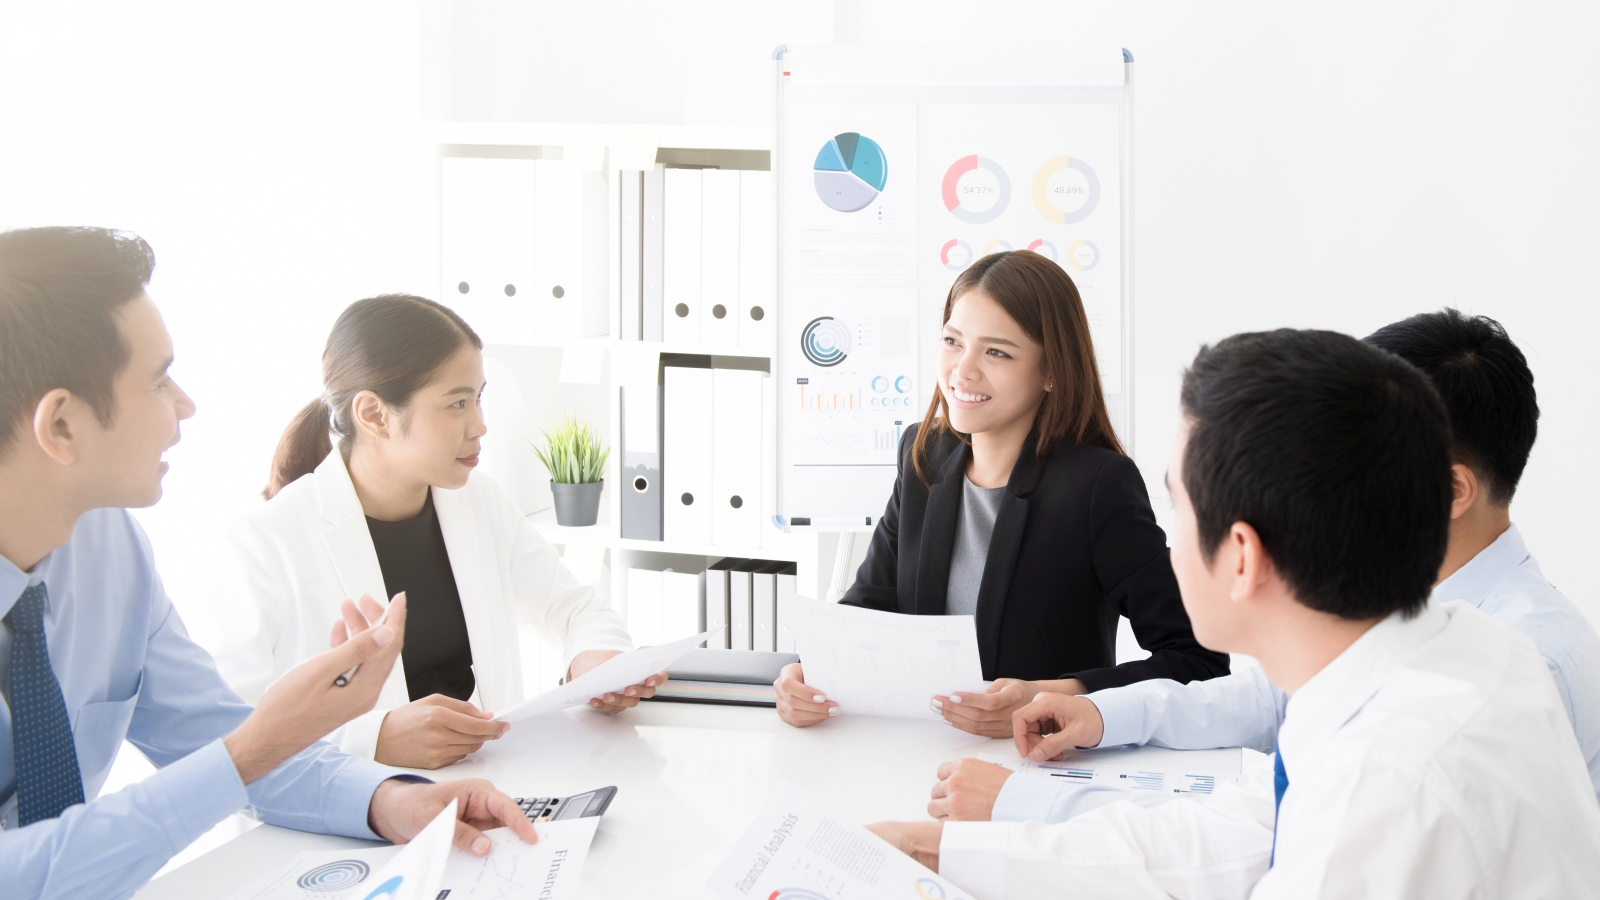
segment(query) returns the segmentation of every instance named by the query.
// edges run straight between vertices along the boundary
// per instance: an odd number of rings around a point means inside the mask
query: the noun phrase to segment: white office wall
[[[759,125],[771,122],[770,51],[775,44],[830,40],[938,45],[1121,44],[1137,55],[1136,458],[1159,496],[1182,367],[1201,343],[1244,329],[1321,326],[1363,335],[1387,321],[1448,303],[1501,318],[1530,355],[1543,405],[1541,437],[1514,510],[1550,578],[1599,617],[1600,575],[1589,565],[1600,487],[1587,474],[1600,433],[1589,368],[1600,315],[1589,261],[1600,238],[1600,120],[1592,113],[1600,80],[1600,6],[1578,3],[1496,3],[1040,2],[893,0],[558,3],[551,0],[218,4],[0,3],[0,227],[81,221],[130,227],[150,238],[161,260],[153,288],[178,342],[177,374],[201,406],[175,451],[164,503],[143,515],[179,599],[204,596],[198,572],[218,517],[254,504],[275,438],[295,409],[318,392],[316,362],[327,327],[346,302],[385,290],[437,290],[437,171],[417,124],[430,117]]]

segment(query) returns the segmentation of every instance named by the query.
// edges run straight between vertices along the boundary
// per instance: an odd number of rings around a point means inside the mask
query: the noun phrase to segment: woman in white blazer
[[[488,475],[474,471],[485,426],[478,404],[484,382],[480,339],[458,315],[438,303],[411,296],[389,295],[356,302],[339,317],[322,358],[326,393],[301,411],[279,442],[264,506],[234,521],[226,537],[230,553],[214,607],[221,614],[201,629],[223,675],[251,703],[284,672],[327,648],[330,631],[341,627],[342,598],[407,596],[406,644],[374,710],[329,736],[343,749],[392,765],[435,768],[458,760],[511,727],[491,717],[525,699],[519,652],[519,625],[530,625],[549,643],[563,648],[570,678],[633,646],[621,620],[563,566],[558,555]],[[615,713],[652,694],[665,675],[590,702],[596,708]]]

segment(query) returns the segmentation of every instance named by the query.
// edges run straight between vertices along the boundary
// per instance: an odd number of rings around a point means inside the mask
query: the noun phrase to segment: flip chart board
[[[1074,281],[1084,302],[1112,420],[1125,444],[1131,446],[1131,58],[1121,49],[883,48],[834,45],[785,48],[779,55],[775,183],[778,224],[778,329],[779,525],[858,526],[875,524],[891,493],[900,438],[926,411],[936,388],[935,363],[944,302],[954,278],[977,258],[1001,250],[1030,250],[1056,260]]]

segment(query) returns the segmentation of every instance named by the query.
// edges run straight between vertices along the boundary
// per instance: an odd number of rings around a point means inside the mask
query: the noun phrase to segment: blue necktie
[[[1289,783],[1288,777],[1281,758],[1281,751],[1275,753],[1274,758],[1275,819],[1272,852],[1269,858],[1269,869],[1275,862],[1275,849],[1277,829],[1277,814]]]
[[[3,620],[11,632],[10,699],[19,825],[26,826],[37,821],[57,818],[67,807],[85,802],[72,731],[60,686],[51,667],[43,621],[46,587],[41,583],[27,588]]]

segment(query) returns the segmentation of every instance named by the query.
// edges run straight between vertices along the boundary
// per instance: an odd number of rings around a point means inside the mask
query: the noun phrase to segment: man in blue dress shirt
[[[128,897],[189,842],[246,805],[267,822],[302,830],[405,842],[452,800],[460,800],[456,845],[482,856],[490,843],[477,829],[508,825],[529,842],[538,838],[514,802],[481,779],[437,784],[342,753],[317,739],[370,708],[400,651],[404,632],[404,598],[393,604],[387,624],[366,628],[377,607],[345,609],[353,629],[334,634],[335,648],[286,675],[253,710],[225,685],[206,652],[191,641],[163,588],[146,537],[125,509],[156,503],[167,464],[160,457],[179,438],[179,423],[194,414],[193,401],[169,378],[172,342],[145,288],[154,264],[148,245],[137,237],[103,229],[45,228],[0,233],[0,623],[0,893],[7,897]],[[124,738],[140,749],[161,771],[114,794],[96,798]],[[360,663],[362,668],[346,687],[334,686],[337,676]]]
[[[1365,340],[1400,356],[1428,373],[1445,402],[1453,425],[1454,495],[1448,552],[1432,596],[1437,603],[1461,599],[1532,638],[1552,675],[1596,789],[1600,795],[1600,637],[1581,611],[1545,579],[1510,515],[1511,501],[1535,440],[1539,413],[1532,375],[1524,357],[1497,321],[1448,309],[1393,322]],[[1033,754],[1045,760],[1071,747],[1105,747],[1148,744],[1178,749],[1245,747],[1272,754],[1285,713],[1286,695],[1271,685],[1257,666],[1223,678],[1183,685],[1167,680],[1154,680],[1079,696],[1043,694],[1015,714],[1021,729],[1053,733]],[[1011,775],[1009,770],[970,758],[943,764],[929,810],[937,819],[1060,822],[1116,800],[1155,801],[1123,791]]]

